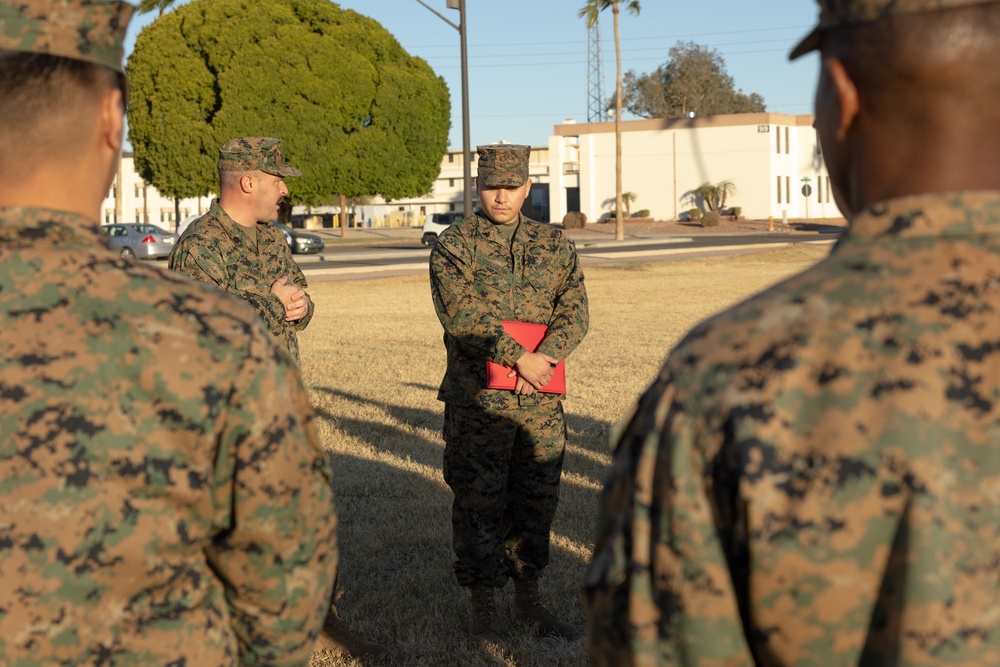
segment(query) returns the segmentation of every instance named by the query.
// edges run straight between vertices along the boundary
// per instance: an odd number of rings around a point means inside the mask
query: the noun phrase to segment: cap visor
[[[278,169],[272,172],[270,171],[266,172],[276,176],[287,177],[297,177],[302,175],[302,171],[289,165],[285,164]]]
[[[789,60],[794,60],[805,54],[820,48],[821,41],[820,30],[818,27],[810,33],[793,49],[789,55]]]

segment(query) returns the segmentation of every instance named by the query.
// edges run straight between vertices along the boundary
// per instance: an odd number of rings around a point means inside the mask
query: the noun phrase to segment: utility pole
[[[472,194],[470,133],[469,112],[467,38],[466,0],[446,0],[446,6],[451,9],[458,9],[460,18],[457,25],[421,0],[416,0],[422,5],[458,31],[460,35],[461,63],[462,95],[463,149],[464,208],[463,212],[465,216],[472,215]]]

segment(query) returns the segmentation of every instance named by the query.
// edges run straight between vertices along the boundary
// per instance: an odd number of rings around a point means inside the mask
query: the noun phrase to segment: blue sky
[[[585,0],[467,0],[471,146],[499,141],[545,146],[554,126],[569,118],[587,122],[587,31],[584,21],[576,17]],[[744,0],[643,0],[639,17],[623,12],[620,19],[623,71],[650,72],[667,60],[668,50],[679,41],[692,41],[718,50],[738,88],[763,95],[768,111],[792,114],[810,114],[818,67],[815,53],[791,63],[786,58],[793,45],[812,28],[818,12],[816,5],[806,0],[769,0],[766,4]],[[342,0],[336,4],[373,18],[394,35],[410,54],[422,57],[446,80],[452,96],[452,122],[449,145],[453,149],[462,149],[460,33],[414,0]],[[612,14],[604,11],[600,23],[605,96],[614,94],[615,68]],[[155,18],[155,13],[135,18],[125,45],[128,54],[140,29]],[[460,12],[446,8],[445,0],[424,0],[456,24]]]

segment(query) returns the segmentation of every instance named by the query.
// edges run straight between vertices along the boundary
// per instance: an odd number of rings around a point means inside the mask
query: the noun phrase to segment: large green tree
[[[746,94],[736,88],[733,78],[727,73],[724,59],[716,50],[691,42],[679,42],[669,50],[669,60],[650,74],[637,74],[630,70],[623,78],[623,100],[626,107],[633,114],[644,117],[674,118],[687,116],[691,112],[701,115],[765,112],[764,98],[756,93]]]
[[[408,55],[392,35],[373,20],[324,0],[274,0],[248,3],[243,0],[195,0],[163,15],[141,31],[127,66],[133,89],[129,113],[129,134],[139,175],[171,197],[194,197],[217,191],[217,147],[236,136],[281,136],[285,158],[304,172],[302,177],[289,180],[290,199],[313,206],[339,195],[351,197],[379,194],[391,199],[422,195],[430,190],[447,147],[451,105],[447,87],[424,60]]]
[[[619,26],[620,4],[623,4],[628,11],[635,15],[639,14],[641,9],[639,0],[631,0],[620,2],[616,0],[587,0],[586,5],[578,12],[578,16],[585,19],[588,29],[598,21],[600,12],[610,8],[613,14],[613,27],[616,57],[616,92],[614,108],[615,113],[616,153],[616,240],[624,240],[624,223],[622,215],[623,206],[622,195],[622,144],[620,123],[623,104],[623,79],[622,70]]]

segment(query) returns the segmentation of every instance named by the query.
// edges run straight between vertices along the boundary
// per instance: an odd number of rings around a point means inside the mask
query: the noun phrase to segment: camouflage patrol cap
[[[124,52],[123,41],[129,21],[135,8],[130,4],[116,0],[0,0],[0,51],[6,51],[43,54],[90,62],[124,74],[122,62]]]
[[[518,187],[524,184],[528,178],[528,170],[530,147],[525,145],[498,144],[477,147],[478,157],[478,175],[485,187]]]
[[[286,163],[280,151],[281,138],[268,137],[243,137],[229,141],[219,149],[218,167],[220,171],[262,171],[276,176],[287,177],[302,176],[302,171]]]
[[[955,8],[998,1],[999,0],[816,0],[820,6],[820,14],[818,26],[801,41],[790,53],[789,59],[793,60],[805,54],[820,48],[822,32],[829,29],[868,23],[895,16]]]

